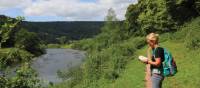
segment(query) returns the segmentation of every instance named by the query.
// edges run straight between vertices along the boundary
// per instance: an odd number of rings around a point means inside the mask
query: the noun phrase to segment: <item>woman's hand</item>
[[[150,60],[148,60],[143,63],[148,64],[149,64],[148,61]]]

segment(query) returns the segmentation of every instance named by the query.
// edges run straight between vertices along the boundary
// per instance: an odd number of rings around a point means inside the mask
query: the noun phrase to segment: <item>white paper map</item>
[[[138,59],[143,62],[147,62],[148,58],[143,56],[139,56]]]

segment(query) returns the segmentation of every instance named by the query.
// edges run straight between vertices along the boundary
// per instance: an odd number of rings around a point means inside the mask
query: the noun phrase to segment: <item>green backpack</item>
[[[178,71],[177,68],[176,62],[174,60],[171,53],[166,49],[164,48],[163,47],[164,51],[164,59],[162,63],[163,69],[163,76],[167,77],[172,76],[174,76],[177,72]],[[155,51],[155,49],[153,52],[153,56]]]

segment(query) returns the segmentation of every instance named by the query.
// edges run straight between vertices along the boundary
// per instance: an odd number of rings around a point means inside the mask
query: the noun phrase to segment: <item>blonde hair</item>
[[[153,33],[151,33],[147,35],[146,38],[148,40],[153,40],[157,42],[158,42],[159,38],[159,34]]]

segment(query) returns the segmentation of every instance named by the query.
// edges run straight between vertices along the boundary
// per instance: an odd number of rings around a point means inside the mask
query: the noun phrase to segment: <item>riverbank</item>
[[[73,44],[47,44],[46,47],[49,48],[58,48],[71,49]]]
[[[40,57],[31,58],[31,62],[30,60],[29,63],[27,63],[31,68],[27,69],[33,69],[35,75],[34,79],[38,79],[38,83],[42,84],[40,85],[46,87],[50,84],[56,84],[62,82],[63,82],[63,78],[60,76],[59,75],[63,72],[67,73],[69,69],[72,69],[76,67],[79,67],[82,63],[85,57],[85,53],[86,52],[72,49],[67,49],[56,48],[52,49],[46,49],[46,54],[39,56]],[[7,78],[14,78],[18,75],[19,69],[23,68],[23,65],[25,64],[20,64],[18,65],[17,65],[10,67],[2,72],[0,72],[0,76],[6,75],[4,76]],[[24,70],[19,71],[22,72],[27,70],[22,69]],[[2,77],[0,80],[1,83],[2,79]],[[25,76],[28,75],[27,73]],[[22,79],[26,80],[23,78],[22,78]],[[10,49],[5,49],[8,50]],[[32,77],[27,77],[30,78]],[[30,73],[29,75],[31,75]],[[66,79],[65,80],[66,82]]]

